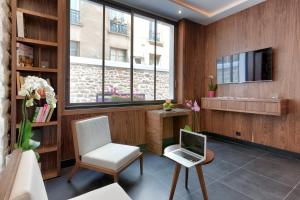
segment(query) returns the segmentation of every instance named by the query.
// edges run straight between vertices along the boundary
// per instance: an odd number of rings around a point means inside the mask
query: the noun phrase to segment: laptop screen
[[[195,135],[188,132],[185,132],[183,129],[181,132],[181,148],[183,148],[192,152],[199,155],[204,156],[205,140],[206,138],[200,135]]]

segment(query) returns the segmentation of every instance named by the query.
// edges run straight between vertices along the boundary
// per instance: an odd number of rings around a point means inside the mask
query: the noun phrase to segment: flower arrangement
[[[20,148],[24,151],[29,150],[33,150],[39,147],[40,143],[31,139],[33,135],[32,134],[32,124],[28,116],[27,108],[34,106],[36,102],[40,100],[41,98],[45,98],[48,105],[52,108],[56,108],[57,101],[55,97],[55,93],[53,88],[48,84],[46,80],[35,76],[29,76],[25,78],[25,81],[20,90],[18,94],[19,95],[24,97],[22,104],[22,119],[16,145],[15,143],[15,148]],[[36,152],[37,160],[39,156]]]
[[[201,109],[196,100],[195,99],[194,104],[192,100],[186,100],[185,103],[186,107],[192,110],[193,112],[193,122],[192,126],[193,126],[192,128],[187,125],[186,125],[184,129],[191,131],[198,131],[199,127],[198,124],[199,126],[198,120],[198,116]]]
[[[173,107],[173,104],[172,104],[170,99],[166,99],[164,104],[163,105],[163,109],[166,111],[171,111]]]

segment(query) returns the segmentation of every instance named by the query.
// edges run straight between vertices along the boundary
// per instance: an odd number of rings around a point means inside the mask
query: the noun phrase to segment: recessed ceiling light
[[[182,12],[181,10],[178,10],[178,13],[179,15],[183,13]]]

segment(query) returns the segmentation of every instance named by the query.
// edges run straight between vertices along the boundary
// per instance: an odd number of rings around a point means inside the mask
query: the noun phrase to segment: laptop
[[[173,151],[168,152],[164,154],[167,157],[188,168],[196,165],[202,162],[206,159],[206,143],[207,139],[205,135],[180,129],[180,148]]]

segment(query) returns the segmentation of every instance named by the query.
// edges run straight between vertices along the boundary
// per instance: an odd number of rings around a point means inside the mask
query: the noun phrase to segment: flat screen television
[[[272,51],[272,47],[263,49],[252,51],[227,56],[217,59],[217,84],[234,83],[239,83],[261,81],[272,81]]]

